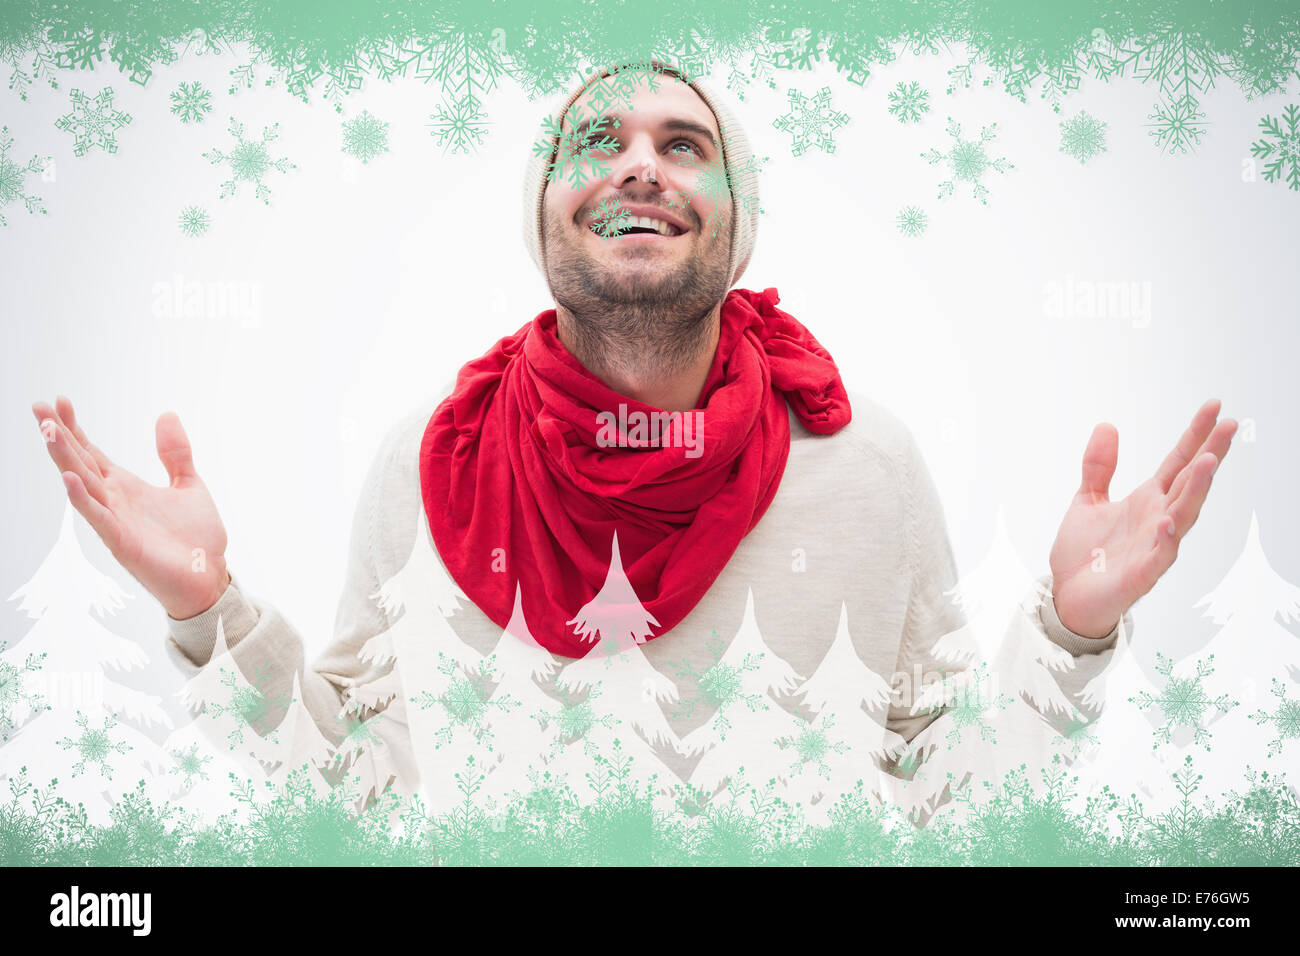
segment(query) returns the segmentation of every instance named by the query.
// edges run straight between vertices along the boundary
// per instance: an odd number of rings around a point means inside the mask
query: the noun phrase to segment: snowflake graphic
[[[983,687],[990,681],[986,665],[982,663],[979,667],[960,671],[947,677],[940,671],[941,680],[926,692],[942,694],[942,703],[937,706],[921,709],[916,712],[946,714],[950,719],[951,728],[946,735],[949,750],[961,743],[963,732],[972,729],[978,731],[981,740],[996,742],[995,730],[988,722],[990,716],[1013,702],[1012,698],[1004,692],[992,697]]]
[[[791,110],[773,121],[773,126],[780,131],[791,133],[793,137],[792,156],[801,156],[810,146],[815,145],[828,154],[834,154],[835,148],[832,132],[850,122],[848,115],[830,108],[831,89],[824,86],[813,98],[806,97],[793,88],[788,91]]]
[[[1291,104],[1284,108],[1282,120],[1267,115],[1259,121],[1260,128],[1267,135],[1251,145],[1251,153],[1256,159],[1271,160],[1265,164],[1263,173],[1265,181],[1272,183],[1277,181],[1284,176],[1290,190],[1300,190],[1300,105]],[[1282,123],[1287,127],[1284,132]]]
[[[336,761],[341,761],[346,754],[367,748],[378,751],[384,747],[384,741],[376,731],[376,725],[386,717],[381,712],[366,720],[362,720],[360,715],[349,713],[340,719],[344,735],[336,747]]]
[[[826,761],[832,753],[844,753],[848,747],[843,740],[832,742],[829,733],[834,718],[828,714],[823,714],[819,720],[803,720],[795,717],[796,729],[791,736],[778,738],[775,742],[779,745],[793,747],[794,761],[791,766],[791,775],[800,774],[805,766],[814,765],[819,775],[828,779],[830,775],[830,768]]]
[[[388,150],[388,123],[381,121],[364,109],[357,117],[342,124],[344,137],[342,151],[365,164]]]
[[[29,677],[41,668],[41,663],[46,654],[29,654],[22,666],[15,666],[0,658],[0,742],[7,741],[9,732],[16,729],[15,717],[23,711],[38,711],[44,709],[42,697],[30,688]],[[0,651],[5,647],[0,642]]]
[[[707,161],[691,153],[676,153],[675,158],[679,166],[699,170],[693,189],[683,190],[681,201],[670,200],[668,205],[684,209],[692,204],[697,197],[705,200],[711,208],[704,218],[703,228],[710,229],[712,236],[716,236],[720,227],[726,229],[729,222],[728,209],[734,206],[749,214],[757,207],[758,195],[745,193],[733,198],[731,180],[721,159]],[[733,170],[737,182],[746,182],[751,171],[756,177],[761,171],[762,163],[768,161],[769,157],[758,158],[750,156],[743,167]],[[715,138],[714,143],[716,148],[721,149]]]
[[[1300,701],[1293,701],[1288,699],[1285,685],[1279,680],[1273,677],[1271,694],[1279,699],[1276,713],[1270,714],[1261,708],[1251,717],[1260,727],[1269,722],[1275,726],[1278,737],[1268,745],[1268,753],[1270,757],[1281,753],[1285,741],[1300,739]]]
[[[540,724],[545,724],[548,720],[557,728],[547,753],[547,760],[553,759],[567,746],[579,740],[583,742],[584,752],[594,756],[596,749],[587,738],[590,731],[598,726],[610,729],[618,723],[617,717],[609,713],[599,713],[592,704],[604,692],[598,681],[591,687],[583,700],[577,701],[555,683],[551,685],[562,705],[558,713],[551,715],[539,711],[531,716]]]
[[[425,691],[412,700],[422,709],[441,707],[451,720],[434,734],[435,750],[450,743],[457,731],[463,729],[471,733],[477,743],[484,744],[489,751],[493,749],[491,742],[493,736],[488,717],[493,710],[507,711],[520,703],[508,694],[494,697],[492,689],[494,667],[494,655],[480,662],[476,670],[471,672],[461,667],[455,659],[440,651],[439,673],[450,678],[445,690],[440,695]]]
[[[195,777],[205,780],[209,779],[204,770],[205,765],[212,759],[210,755],[198,755],[198,743],[192,743],[188,750],[174,749],[170,753],[176,763],[169,769],[169,774],[178,774],[184,776],[183,785],[186,789],[191,787]]]
[[[1239,705],[1225,694],[1212,700],[1200,682],[1213,672],[1213,656],[1198,662],[1195,677],[1181,678],[1172,675],[1173,659],[1157,652],[1156,671],[1165,678],[1165,685],[1155,695],[1145,691],[1129,700],[1143,710],[1156,706],[1166,719],[1155,732],[1156,742],[1152,748],[1157,749],[1160,743],[1171,743],[1173,730],[1179,727],[1191,727],[1194,732],[1194,744],[1211,738],[1211,733],[1199,725],[1203,717],[1212,707],[1224,713]],[[1206,751],[1211,750],[1207,742]]]
[[[1091,116],[1086,111],[1081,111],[1073,117],[1060,123],[1061,137],[1060,150],[1079,160],[1081,164],[1105,151],[1105,132],[1107,124]]]
[[[289,695],[284,693],[271,697],[264,692],[270,678],[270,662],[263,662],[251,682],[241,681],[238,671],[221,668],[221,684],[231,689],[230,700],[223,702],[217,701],[208,703],[204,712],[214,718],[229,717],[234,725],[227,735],[231,750],[244,745],[244,728],[258,724],[266,726],[280,723],[292,700]],[[278,743],[277,730],[270,730],[263,738],[273,743]]]
[[[917,237],[923,234],[928,224],[928,220],[924,211],[916,206],[907,206],[900,210],[897,216],[896,223],[899,232],[907,237]]]
[[[114,91],[110,87],[106,87],[92,100],[79,89],[72,89],[71,94],[72,109],[55,122],[56,129],[74,133],[74,154],[80,157],[96,146],[109,153],[117,152],[116,131],[130,123],[132,119],[131,115],[113,108]]]
[[[272,159],[267,145],[278,138],[279,123],[264,128],[260,140],[245,139],[244,127],[232,117],[228,129],[236,141],[235,147],[228,152],[214,149],[201,155],[214,165],[224,163],[229,166],[231,178],[223,183],[219,198],[224,198],[235,195],[239,182],[250,182],[255,184],[255,197],[270,205],[270,190],[263,182],[263,177],[272,169],[284,173],[297,167],[285,158]]]
[[[591,228],[599,235],[607,238],[617,235],[630,224],[631,217],[618,198],[605,200],[598,204],[597,208],[590,212],[589,216],[593,221]]]
[[[997,123],[981,128],[979,140],[966,140],[962,138],[960,125],[949,116],[946,129],[953,142],[951,147],[946,153],[933,149],[921,154],[931,165],[946,161],[952,178],[940,184],[938,196],[944,199],[952,194],[958,182],[969,183],[973,186],[973,197],[987,205],[988,190],[980,181],[991,170],[1001,173],[1014,168],[1004,157],[990,158],[985,147],[996,135]]]
[[[467,153],[481,145],[489,123],[485,120],[477,102],[471,98],[449,104],[440,105],[437,111],[428,117],[434,122],[429,124],[431,132],[446,155],[449,144],[452,153]]]
[[[1185,153],[1199,144],[1206,130],[1205,115],[1200,109],[1196,101],[1190,97],[1182,97],[1171,103],[1159,103],[1155,112],[1148,115],[1153,123],[1146,124],[1162,153]]]
[[[573,189],[583,188],[588,181],[604,179],[610,175],[609,164],[599,157],[608,156],[618,150],[618,140],[608,134],[607,129],[619,129],[620,121],[605,114],[591,116],[581,120],[582,110],[577,110],[574,115],[571,127],[565,128],[552,117],[546,117],[542,127],[544,137],[533,144],[534,154],[549,157],[547,169],[547,183],[566,178]]]
[[[747,654],[739,666],[723,662],[722,658],[725,645],[714,630],[711,638],[706,641],[705,646],[712,656],[714,663],[702,672],[698,672],[686,661],[673,662],[678,676],[695,682],[697,693],[682,697],[674,714],[674,718],[690,718],[695,715],[697,707],[714,710],[713,724],[721,740],[726,740],[726,733],[733,727],[726,713],[742,704],[752,712],[769,709],[761,694],[744,692],[743,677],[745,673],[758,670],[763,655]]]
[[[197,81],[191,83],[181,82],[176,90],[169,93],[172,104],[170,112],[179,118],[182,123],[201,123],[212,109],[211,100],[211,92]]]
[[[46,214],[39,197],[27,194],[24,189],[24,178],[28,175],[42,172],[50,160],[34,155],[26,165],[21,165],[10,157],[10,150],[14,142],[7,127],[0,127],[0,210],[11,203],[21,199],[29,214],[36,213]],[[6,220],[0,212],[0,226],[8,225]]]
[[[210,225],[210,218],[207,211],[196,205],[190,205],[183,209],[179,217],[179,225],[182,233],[189,237],[200,237],[206,233]]]
[[[102,729],[93,729],[89,727],[89,717],[79,711],[75,722],[82,729],[78,738],[65,737],[56,742],[65,750],[73,749],[78,752],[79,759],[73,766],[73,777],[79,776],[84,770],[87,763],[99,764],[101,775],[106,779],[112,780],[112,770],[108,762],[113,754],[124,754],[133,748],[125,742],[113,743],[109,732],[118,720],[113,714],[106,715]]]
[[[909,84],[900,81],[888,95],[889,103],[888,111],[896,117],[903,124],[919,122],[930,109],[928,91],[924,90],[918,82],[914,81]]]

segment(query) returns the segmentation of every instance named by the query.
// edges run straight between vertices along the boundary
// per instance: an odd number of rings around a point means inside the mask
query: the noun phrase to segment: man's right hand
[[[191,618],[213,606],[231,583],[224,556],[227,534],[210,494],[194,469],[189,442],[177,416],[170,411],[160,416],[156,424],[156,449],[171,481],[167,487],[154,486],[114,463],[88,439],[76,420],[70,400],[59,395],[55,408],[42,401],[32,405],[49,453],[60,472],[71,503],[97,533],[117,561],[157,599],[173,619]]]

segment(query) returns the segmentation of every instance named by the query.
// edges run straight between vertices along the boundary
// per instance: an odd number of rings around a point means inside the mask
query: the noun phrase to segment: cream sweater
[[[436,804],[454,799],[452,775],[473,752],[498,775],[500,799],[541,763],[582,787],[581,746],[617,747],[637,768],[654,770],[661,785],[683,782],[711,794],[728,780],[773,781],[784,795],[811,806],[862,781],[875,800],[898,804],[920,824],[947,798],[948,785],[1046,761],[1070,733],[1101,715],[1097,678],[1112,661],[1120,627],[1100,640],[1077,635],[1060,624],[1050,597],[1051,575],[1024,581],[1027,613],[1004,607],[997,631],[1002,644],[986,654],[957,595],[958,573],[935,487],[911,432],[895,415],[864,395],[851,394],[853,421],[834,436],[813,436],[791,415],[791,449],[783,479],[768,512],[742,543],[703,600],[675,629],[631,650],[635,666],[620,672],[594,650],[584,662],[554,657],[507,634],[467,600],[447,602],[452,587],[431,544],[419,486],[418,449],[434,400],[391,428],[370,468],[354,515],[346,580],[338,606],[332,644],[308,666],[301,636],[272,604],[246,592],[236,577],[214,607],[192,618],[169,621],[168,653],[188,678],[211,662],[220,618],[233,661],[268,697],[289,693],[298,674],[304,706],[328,741],[337,744],[349,730],[339,718],[349,703],[364,716],[385,712],[368,747],[346,746],[365,785],[428,793]],[[384,587],[406,566],[407,624],[415,622],[410,581],[426,579],[439,613],[420,612],[425,632],[374,642],[363,661],[363,647],[403,617],[399,608],[379,606]],[[957,672],[992,676],[971,686],[997,691],[974,707],[968,691],[920,703],[912,688]],[[472,715],[447,704],[457,672],[476,688]],[[437,668],[455,658],[470,669]]]

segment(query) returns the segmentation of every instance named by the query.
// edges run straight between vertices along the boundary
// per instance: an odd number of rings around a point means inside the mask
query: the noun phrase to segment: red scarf
[[[433,540],[452,579],[489,618],[504,629],[511,618],[518,582],[529,631],[540,646],[565,657],[583,658],[599,637],[643,642],[673,629],[703,597],[747,533],[754,528],[776,495],[791,445],[787,401],[808,431],[830,435],[851,421],[850,403],[833,359],[800,322],[777,307],[777,290],[729,290],[721,308],[719,342],[696,412],[698,449],[681,427],[648,446],[634,429],[618,434],[608,426],[624,404],[629,422],[660,410],[616,393],[588,371],[559,343],[554,308],[546,311],[459,372],[453,393],[438,406],[427,425],[419,453],[422,494]],[[603,616],[590,613],[598,594],[617,605]],[[602,633],[614,619],[624,634]],[[622,561],[610,566],[615,546]]]

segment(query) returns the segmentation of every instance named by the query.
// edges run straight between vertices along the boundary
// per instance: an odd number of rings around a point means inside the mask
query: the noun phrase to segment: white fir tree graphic
[[[1300,696],[1300,637],[1283,625],[1300,621],[1300,588],[1278,576],[1262,549],[1257,515],[1252,511],[1244,548],[1217,586],[1195,603],[1218,629],[1206,646],[1173,666],[1172,677],[1190,686],[1204,673],[1207,697],[1225,696],[1234,706],[1207,708],[1200,726],[1214,735],[1212,750],[1196,755],[1196,768],[1203,776],[1200,793],[1216,798],[1241,785],[1247,767],[1285,773],[1289,783],[1300,783],[1300,747],[1269,753],[1277,728],[1254,720],[1261,709],[1278,713],[1277,684],[1294,699]],[[1173,739],[1181,747],[1201,742],[1185,731]]]
[[[523,610],[521,588],[517,583],[513,612],[491,655],[498,680],[489,702],[505,705],[490,709],[487,717],[494,744],[495,763],[484,784],[487,795],[505,799],[515,792],[526,793],[530,786],[528,771],[541,765],[545,753],[554,735],[548,729],[562,709],[563,704],[543,691],[537,680],[550,681],[558,665],[552,654],[539,644],[529,630]]]
[[[738,778],[743,767],[743,779],[761,792],[772,782],[778,790],[783,790],[794,771],[792,766],[795,762],[787,741],[799,728],[790,715],[775,699],[792,693],[803,678],[788,663],[771,651],[762,637],[754,615],[752,588],[748,590],[743,618],[732,640],[714,668],[726,681],[706,673],[704,682],[732,688],[710,719],[684,736],[680,751],[688,757],[702,754],[687,783],[712,799],[729,780]]]
[[[482,760],[474,695],[483,693],[483,655],[459,638],[449,620],[469,600],[451,579],[437,552],[423,511],[419,509],[411,553],[406,563],[373,594],[390,623],[387,629],[367,641],[358,655],[374,667],[348,691],[345,713],[372,720],[371,712],[382,712],[383,739],[388,746],[365,749],[352,765],[364,788],[384,789],[398,766],[392,747],[411,746],[411,766],[416,766],[420,780],[391,779],[393,790],[404,797],[420,791],[432,812],[445,813],[464,799],[455,775],[464,770],[469,757]]]
[[[876,760],[886,761],[903,753],[907,747],[905,739],[884,726],[890,706],[898,692],[863,662],[856,652],[848,627],[847,603],[842,603],[836,635],[829,649],[811,677],[800,685],[794,692],[815,715],[832,723],[827,733],[845,745],[843,750],[828,749],[825,761],[829,771],[823,776],[814,761],[806,760],[790,781],[790,795],[808,807],[808,821],[815,825],[824,819],[825,812],[843,793],[852,792],[860,779],[866,792],[882,803],[884,790]],[[810,727],[803,734],[816,732]]]
[[[281,742],[278,765],[274,767],[268,778],[275,785],[286,785],[290,774],[295,774],[298,781],[309,781],[318,794],[325,794],[331,785],[322,774],[333,762],[335,749],[331,741],[324,736],[303,702],[299,675],[294,673],[291,698],[285,716],[276,730]]]
[[[1105,787],[1124,800],[1135,796],[1149,813],[1164,812],[1179,799],[1173,775],[1179,769],[1167,748],[1152,748],[1150,741],[1151,730],[1134,701],[1156,693],[1156,689],[1144,675],[1132,652],[1126,625],[1121,618],[1116,645],[1104,670],[1085,684],[1079,695],[1081,705],[1093,711],[1101,708],[1101,715],[1087,727],[1086,734],[1076,747],[1062,748],[1062,756],[1070,766],[1070,773],[1078,776],[1077,791],[1083,796],[1097,796]],[[1110,821],[1114,835],[1120,834],[1120,821],[1116,817]]]
[[[45,778],[58,778],[60,797],[84,804],[91,822],[105,823],[112,805],[142,780],[152,787],[170,762],[160,747],[134,725],[171,727],[172,722],[160,706],[160,699],[109,679],[107,671],[127,672],[145,666],[149,658],[139,645],[110,631],[98,620],[121,609],[127,596],[112,579],[96,570],[85,557],[75,536],[73,507],[66,503],[57,541],[32,578],[8,599],[20,601],[18,609],[37,623],[2,657],[9,670],[21,672],[25,698],[40,701],[0,750],[0,777],[16,775],[23,766]],[[39,670],[25,666],[33,656],[41,661]]]
[[[680,748],[680,742],[670,727],[660,704],[678,700],[676,684],[650,664],[638,646],[650,635],[649,625],[658,623],[642,605],[625,573],[615,532],[606,580],[598,593],[569,622],[582,637],[595,643],[585,656],[563,667],[554,682],[567,695],[589,692],[586,701],[570,706],[582,708],[581,737],[554,750],[547,769],[564,777],[581,800],[592,800],[593,754],[625,764],[628,781],[639,788],[653,782],[657,800],[665,799],[679,779],[654,751],[656,747]],[[555,721],[556,734],[565,735],[568,719]]]

